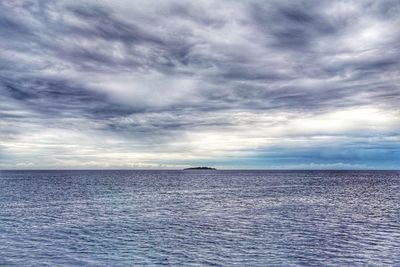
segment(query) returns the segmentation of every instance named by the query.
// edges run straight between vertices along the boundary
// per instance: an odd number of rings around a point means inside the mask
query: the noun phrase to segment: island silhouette
[[[216,168],[208,167],[192,167],[188,168],[183,169],[185,170],[216,170]]]

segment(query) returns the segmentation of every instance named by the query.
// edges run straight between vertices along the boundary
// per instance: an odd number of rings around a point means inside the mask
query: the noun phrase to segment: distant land
[[[184,170],[216,170],[216,168],[206,167],[193,167],[189,168],[185,168]]]

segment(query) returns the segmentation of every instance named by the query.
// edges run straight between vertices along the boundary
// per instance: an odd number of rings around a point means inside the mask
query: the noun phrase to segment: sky
[[[0,1],[0,169],[173,169],[191,166],[209,166],[225,169],[400,169],[400,1],[381,0],[309,1],[274,0],[264,1],[197,0],[163,1],[112,0],[93,1],[11,1]]]

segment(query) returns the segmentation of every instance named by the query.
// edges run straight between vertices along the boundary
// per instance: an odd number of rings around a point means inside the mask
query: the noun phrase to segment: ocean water
[[[400,172],[390,171],[120,171],[0,171],[0,266],[151,266],[158,265],[183,266],[400,266]]]

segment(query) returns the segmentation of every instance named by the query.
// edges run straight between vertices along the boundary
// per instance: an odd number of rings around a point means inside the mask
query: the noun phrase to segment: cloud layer
[[[396,1],[186,1],[0,1],[0,168],[179,168],[184,166],[204,164],[225,168],[400,168],[400,48],[400,3]]]

